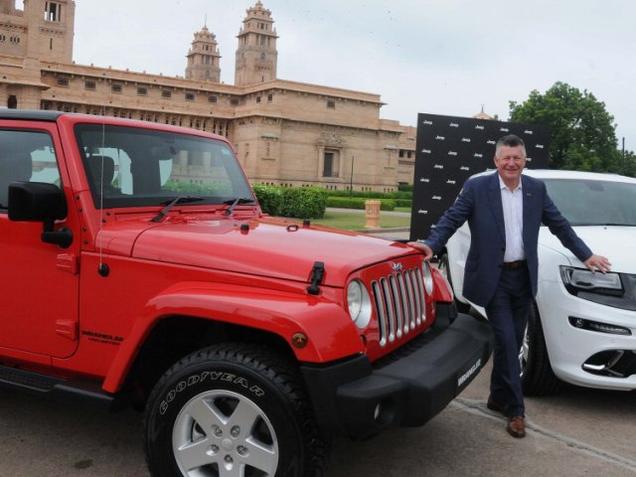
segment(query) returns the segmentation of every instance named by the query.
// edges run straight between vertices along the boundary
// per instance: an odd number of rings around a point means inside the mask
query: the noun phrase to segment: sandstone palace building
[[[271,13],[259,1],[247,11],[239,32],[233,85],[220,83],[220,51],[214,34],[205,26],[195,34],[188,53],[184,77],[172,77],[75,64],[73,58],[75,2],[71,0],[24,0],[23,10],[16,9],[15,0],[0,0],[0,107],[27,109],[43,109],[92,114],[98,114],[191,127],[226,136],[235,145],[239,159],[252,182],[290,186],[317,186],[346,191],[352,183],[354,190],[394,191],[399,183],[412,183],[415,154],[415,129],[380,117],[382,103],[380,95],[279,79],[277,75],[277,33]]]

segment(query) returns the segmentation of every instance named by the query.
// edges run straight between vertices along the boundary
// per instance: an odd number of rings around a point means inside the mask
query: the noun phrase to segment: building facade
[[[382,103],[380,95],[286,80],[277,79],[277,35],[271,13],[259,1],[247,11],[238,35],[234,85],[220,83],[220,49],[215,37],[206,26],[196,33],[188,53],[185,77],[171,77],[78,64],[72,62],[75,4],[72,0],[24,0],[24,10],[15,9],[15,0],[0,0],[0,106],[25,109],[46,109],[91,114],[98,114],[191,127],[225,136],[235,145],[238,157],[252,182],[288,186],[316,186],[341,190],[395,191],[399,183],[412,183],[415,155],[415,129],[380,117]]]

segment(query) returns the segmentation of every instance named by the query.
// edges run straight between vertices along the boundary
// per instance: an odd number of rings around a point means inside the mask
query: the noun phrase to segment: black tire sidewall
[[[245,396],[258,405],[270,421],[276,435],[279,455],[276,476],[302,476],[303,454],[302,436],[298,418],[292,404],[275,384],[245,365],[219,360],[210,360],[204,362],[190,365],[169,376],[149,406],[146,422],[146,441],[149,464],[153,476],[170,477],[181,475],[174,457],[172,445],[172,435],[174,423],[180,411],[193,397],[211,390],[227,390]]]
[[[539,347],[543,344],[536,341],[538,340],[542,340],[543,336],[539,332],[536,321],[538,318],[535,304],[532,302],[528,315],[527,328],[528,352],[526,358],[526,363],[523,376],[524,380],[531,382],[533,381],[536,373],[538,345]]]
[[[559,391],[561,383],[553,371],[548,352],[540,316],[536,303],[533,301],[528,319],[528,344],[529,348],[526,363],[526,367],[522,379],[522,384],[525,396],[544,396],[553,394]]]
[[[522,383],[527,380],[530,371],[532,347],[531,333],[532,329],[531,326],[532,313],[533,315],[532,309],[533,305],[531,303],[531,308],[529,312],[526,324],[526,328],[522,337],[521,345],[519,351],[520,354],[523,353],[524,339],[527,339],[528,345],[528,354],[524,357],[525,367],[520,361],[520,368],[522,372],[521,379],[522,379]]]

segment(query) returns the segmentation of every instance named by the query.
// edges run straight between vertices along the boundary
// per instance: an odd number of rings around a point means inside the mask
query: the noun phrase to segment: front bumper
[[[549,357],[552,368],[557,377],[571,384],[588,387],[619,390],[636,390],[636,374],[626,377],[603,376],[591,373],[583,369],[583,365],[593,356],[599,353],[615,350],[624,350],[628,353],[636,353],[636,311],[615,308],[570,295],[562,283],[540,282],[539,293],[536,300],[542,324]],[[570,316],[609,325],[630,329],[631,335],[627,336],[605,333],[575,328],[569,321]]]
[[[444,409],[473,379],[488,360],[492,349],[490,325],[467,315],[462,314],[449,326],[440,326],[432,328],[379,362],[372,365],[364,355],[326,366],[302,366],[301,368],[319,425],[324,432],[358,438],[372,435],[390,426],[420,426]]]

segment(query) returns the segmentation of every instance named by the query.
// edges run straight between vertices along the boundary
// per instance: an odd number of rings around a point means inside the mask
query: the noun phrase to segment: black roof
[[[0,109],[0,119],[27,120],[50,121],[56,121],[58,117],[65,113],[57,111],[33,110],[7,109]]]

